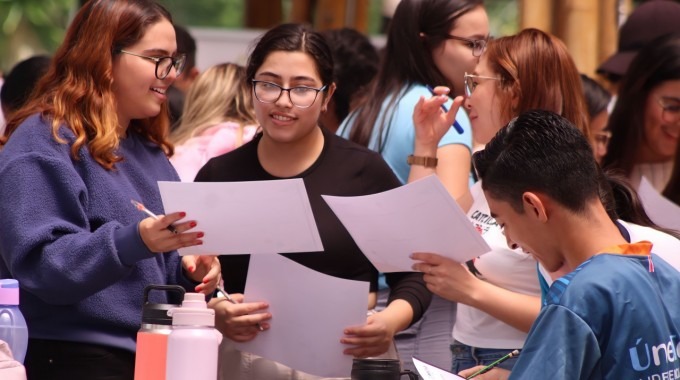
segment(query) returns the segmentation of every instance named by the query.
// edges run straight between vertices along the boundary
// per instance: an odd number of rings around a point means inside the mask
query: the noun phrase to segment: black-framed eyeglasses
[[[138,57],[152,61],[156,63],[155,72],[156,78],[161,80],[166,78],[169,74],[173,66],[178,77],[182,72],[186,63],[186,54],[179,54],[174,57],[169,56],[157,57],[148,56],[142,55],[121,49],[117,49],[116,53],[122,53]]]
[[[319,93],[327,88],[327,85],[317,88],[306,86],[298,86],[289,88],[285,88],[275,83],[258,80],[252,80],[255,96],[257,100],[263,103],[274,103],[278,101],[284,91],[288,92],[289,99],[292,104],[299,108],[307,108],[313,105]]]
[[[473,56],[478,57],[482,55],[486,48],[489,37],[482,39],[472,39],[451,35],[448,34],[443,37],[446,39],[451,39],[466,42],[468,46],[472,51]]]
[[[667,96],[661,96],[657,98],[657,103],[661,106],[662,110],[662,120],[667,123],[673,124],[680,121],[680,98],[673,97]]]
[[[465,93],[466,97],[470,97],[476,88],[478,84],[476,79],[487,79],[500,81],[500,78],[483,76],[477,75],[469,74],[466,71],[464,75]]]

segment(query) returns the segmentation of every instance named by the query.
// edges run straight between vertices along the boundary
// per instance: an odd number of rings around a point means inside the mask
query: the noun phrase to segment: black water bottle
[[[396,359],[354,359],[351,374],[351,380],[400,380],[404,376],[408,376],[408,379],[413,380],[418,380],[418,376],[414,373],[408,370],[402,372],[400,369],[400,361]]]

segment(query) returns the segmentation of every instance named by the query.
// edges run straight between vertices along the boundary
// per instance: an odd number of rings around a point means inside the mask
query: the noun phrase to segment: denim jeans
[[[452,373],[456,374],[463,370],[480,365],[488,365],[500,358],[511,352],[514,349],[494,349],[478,348],[469,346],[455,340],[454,342],[450,347],[453,356],[452,367]],[[506,360],[497,366],[511,371],[519,357],[515,357]]]

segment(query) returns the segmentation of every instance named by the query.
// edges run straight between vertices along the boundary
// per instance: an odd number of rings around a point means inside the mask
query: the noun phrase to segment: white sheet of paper
[[[436,176],[430,176],[389,191],[371,195],[352,197],[322,196],[351,235],[364,254],[378,270],[385,273],[410,271],[414,261],[408,256],[415,252],[433,252],[462,263],[487,252],[491,249]]]
[[[439,368],[413,357],[413,362],[416,369],[421,377],[425,380],[459,380],[464,378]]]
[[[342,353],[348,346],[341,344],[340,340],[346,327],[362,325],[366,322],[369,288],[369,283],[336,278],[317,272],[279,255],[251,256],[245,291],[246,301],[265,301],[270,305],[268,311],[272,314],[271,329],[261,333],[253,341],[234,344],[239,350],[249,352],[280,363],[297,370],[323,377],[349,377],[353,358]]]
[[[642,177],[638,190],[638,194],[645,209],[651,220],[659,226],[675,230],[680,231],[680,207],[660,194],[645,177]]]
[[[164,208],[167,213],[181,211],[187,212],[186,220],[197,220],[196,231],[204,231],[203,245],[179,249],[180,255],[199,254],[216,254],[220,255],[307,252],[323,251],[323,248],[302,178],[283,180],[240,182],[201,182],[195,183],[158,181]]]

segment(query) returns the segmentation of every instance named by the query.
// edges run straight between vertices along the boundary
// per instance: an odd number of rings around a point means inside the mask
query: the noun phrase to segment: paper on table
[[[268,310],[272,315],[271,328],[259,334],[254,340],[244,343],[235,343],[236,348],[273,360],[297,370],[323,377],[349,377],[353,358],[342,353],[348,346],[341,344],[340,340],[346,327],[365,324],[368,304],[369,283],[336,278],[317,272],[279,255],[251,256],[245,291],[246,301],[265,301],[270,305]]]
[[[659,226],[675,230],[680,231],[680,207],[660,194],[645,177],[642,177],[638,190],[638,194],[645,209],[651,220]]]
[[[180,255],[199,254],[218,254],[222,255],[239,254],[309,252],[324,251],[306,191],[302,179],[241,182],[201,182],[195,183],[158,181],[165,212],[169,213],[179,211],[187,212],[187,220],[196,220],[198,225],[197,230],[204,231],[203,245],[179,249]]]
[[[421,377],[425,380],[459,380],[464,378],[439,368],[413,357],[413,362],[416,369]]]
[[[366,196],[348,197],[322,196],[351,235],[364,254],[378,270],[385,273],[410,271],[414,261],[408,256],[415,252],[432,252],[463,262],[488,252],[490,248],[436,176],[430,176],[389,191]]]

